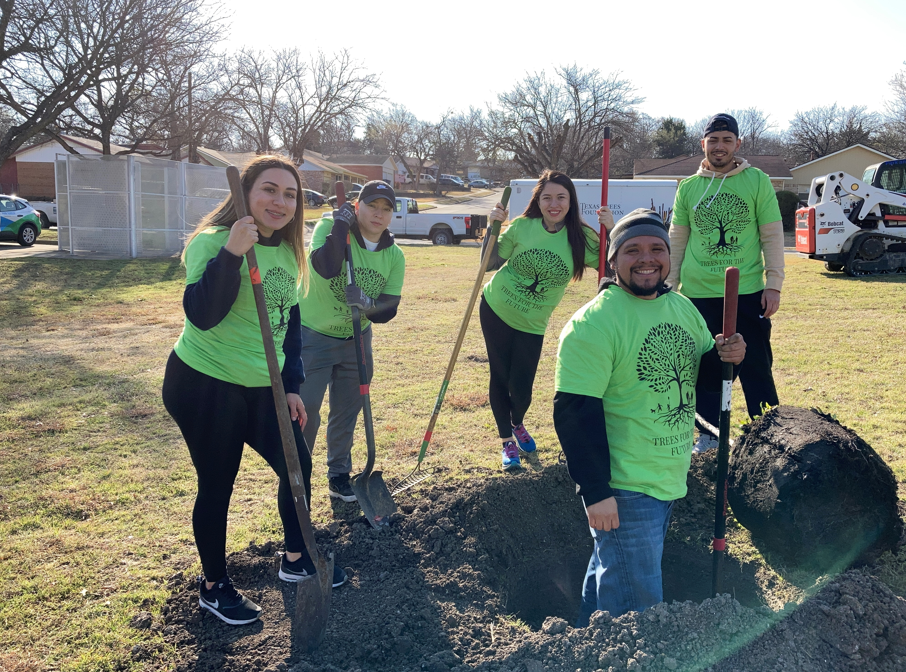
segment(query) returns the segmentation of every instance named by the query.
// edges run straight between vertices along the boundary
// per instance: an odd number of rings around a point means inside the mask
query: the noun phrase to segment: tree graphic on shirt
[[[673,428],[685,423],[692,422],[695,414],[694,392],[696,373],[696,349],[694,339],[685,329],[673,323],[662,323],[652,328],[647,335],[639,352],[636,368],[639,380],[646,383],[655,391],[666,395],[666,399],[655,408],[650,409],[659,421]]]
[[[299,302],[296,287],[296,279],[282,267],[273,267],[265,273],[262,283],[268,312],[271,316],[271,327],[275,341],[280,342],[288,327],[289,312],[292,306]],[[279,320],[275,324],[274,311],[279,315]]]
[[[549,250],[537,248],[533,248],[519,254],[508,262],[511,269],[514,273],[516,285],[515,289],[524,296],[533,300],[543,300],[548,289],[564,286],[568,283],[571,274],[569,267],[565,264],[560,256]]]
[[[750,212],[748,204],[737,195],[730,193],[719,193],[713,199],[705,198],[695,211],[695,222],[698,229],[704,236],[708,237],[708,242],[704,248],[705,252],[713,257],[728,257],[743,248],[738,243],[738,237],[729,234],[737,234],[743,231],[750,221]],[[716,242],[711,242],[711,237],[714,233],[718,233]]]
[[[387,281],[379,272],[369,268],[358,267],[354,269],[355,284],[362,289],[363,293],[372,299],[376,299],[382,293]],[[351,320],[351,315],[346,307],[346,301],[345,288],[349,282],[345,267],[342,272],[330,280],[330,289],[341,306],[334,306],[335,310],[347,313],[347,320]]]

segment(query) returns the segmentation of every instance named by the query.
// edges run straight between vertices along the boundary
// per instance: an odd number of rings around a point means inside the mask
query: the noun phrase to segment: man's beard
[[[643,287],[637,283],[633,282],[627,282],[623,276],[616,270],[616,274],[620,285],[630,290],[631,293],[640,297],[647,297],[657,295],[657,293],[663,285],[665,279],[662,273],[659,273],[658,278],[658,282],[650,289]]]

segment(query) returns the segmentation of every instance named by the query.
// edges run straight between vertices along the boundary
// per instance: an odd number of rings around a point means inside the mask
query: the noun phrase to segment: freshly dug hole
[[[296,590],[277,578],[273,542],[253,546],[228,558],[229,573],[239,588],[265,610],[260,623],[233,628],[200,611],[194,578],[178,574],[171,582],[174,591],[148,631],[148,640],[131,651],[145,669],[171,670],[165,651],[177,651],[176,670],[198,672],[264,670],[268,672],[465,672],[469,670],[508,672],[643,669],[655,672],[682,670],[883,670],[903,670],[906,641],[906,603],[873,578],[855,574],[836,579],[799,610],[776,614],[765,608],[751,609],[728,597],[669,603],[611,620],[597,613],[588,629],[571,629],[591,542],[581,507],[564,467],[552,466],[541,473],[441,483],[401,498],[390,530],[372,530],[358,513],[317,532],[320,548],[334,551],[351,576],[349,584],[335,591],[324,644],[313,656],[292,649],[290,632]],[[707,596],[710,584],[710,558],[707,549],[713,499],[712,457],[695,455],[689,478],[689,496],[676,504],[665,556],[665,584],[668,599]],[[747,589],[755,604],[762,599],[753,579],[756,564],[732,565],[723,584],[740,598]],[[543,619],[538,631],[515,621],[515,616],[532,625]],[[732,655],[731,664],[717,662]]]

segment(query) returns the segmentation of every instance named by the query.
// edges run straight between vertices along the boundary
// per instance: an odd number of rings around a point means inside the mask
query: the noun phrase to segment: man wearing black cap
[[[396,315],[404,280],[405,260],[389,229],[395,206],[395,193],[388,183],[375,180],[364,185],[354,206],[348,202],[333,212],[333,219],[324,218],[315,226],[309,248],[311,272],[308,292],[300,297],[303,344],[302,359],[306,378],[299,392],[309,417],[303,433],[309,448],[313,450],[321,421],[320,410],[325,393],[329,387],[329,414],[326,434],[329,496],[349,502],[357,500],[350,486],[351,451],[357,418],[362,406],[350,306],[358,306],[362,315],[362,335],[369,381],[373,373],[371,323],[386,323]],[[347,237],[349,233],[357,286],[347,286],[345,255]]]
[[[672,271],[666,282],[692,300],[705,319],[711,332],[721,329],[724,270],[734,265],[740,269],[738,328],[748,345],[747,364],[740,370],[740,379],[750,417],[761,414],[763,404],[775,406],[779,403],[771,371],[773,357],[770,343],[771,317],[778,309],[784,273],[784,247],[782,221],[774,189],[767,175],[735,155],[741,144],[736,120],[728,114],[718,114],[710,119],[704,130],[701,146],[705,155],[697,174],[681,182],[677,191],[670,230]],[[697,412],[714,426],[719,418],[719,393],[698,389]],[[704,432],[695,443],[696,453],[717,447],[717,438]]]
[[[556,373],[554,423],[572,477],[583,500],[595,545],[584,583],[582,605],[577,627],[584,627],[594,610],[607,610],[613,618],[629,611],[640,611],[662,601],[661,556],[673,502],[686,495],[686,476],[690,465],[693,436],[696,380],[703,379],[720,388],[721,360],[739,364],[745,355],[746,343],[738,333],[725,341],[720,334],[712,337],[702,316],[687,298],[673,292],[664,283],[670,271],[670,239],[661,217],[653,211],[639,208],[620,220],[611,231],[608,257],[617,278],[603,280],[601,292],[573,316],[561,333]]]

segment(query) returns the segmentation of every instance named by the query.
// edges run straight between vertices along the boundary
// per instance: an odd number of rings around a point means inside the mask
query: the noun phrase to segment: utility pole
[[[195,148],[194,136],[193,113],[192,88],[192,74],[190,70],[188,74],[188,121],[187,125],[188,129],[188,159],[189,163],[197,163],[199,162],[196,155]]]

